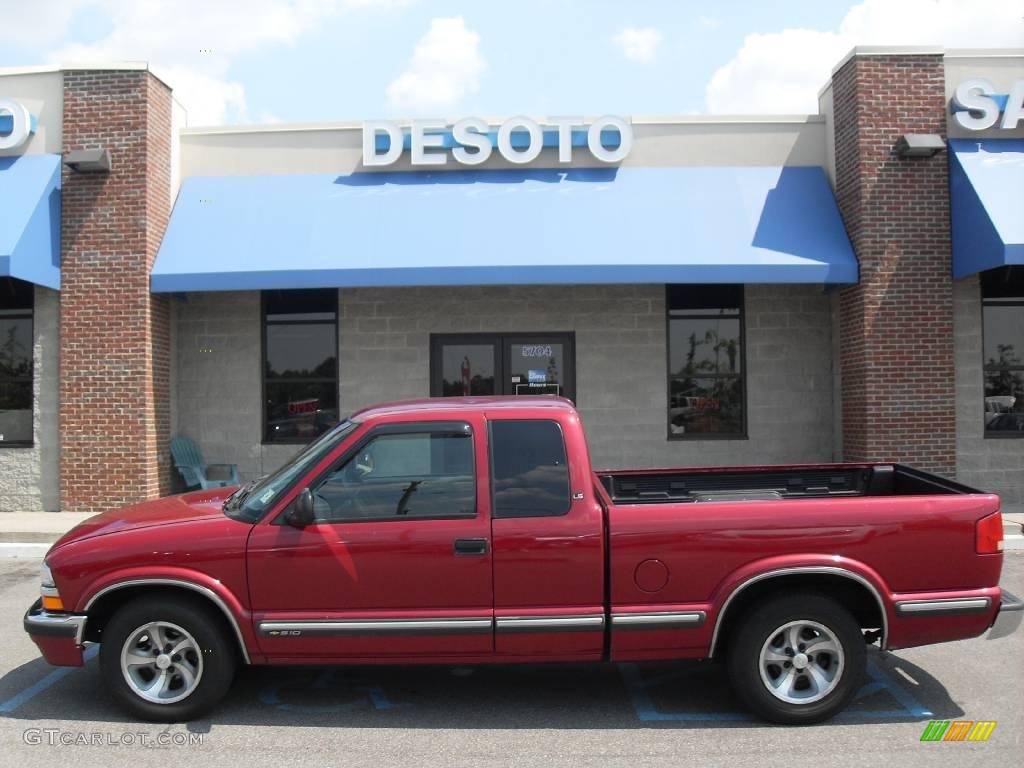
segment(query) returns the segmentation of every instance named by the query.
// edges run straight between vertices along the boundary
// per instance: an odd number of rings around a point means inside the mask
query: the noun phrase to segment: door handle
[[[455,539],[453,548],[455,556],[482,556],[487,554],[488,548],[487,538],[467,538],[465,539]]]

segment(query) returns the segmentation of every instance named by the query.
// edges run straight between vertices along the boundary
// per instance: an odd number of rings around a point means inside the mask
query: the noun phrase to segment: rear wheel
[[[236,649],[219,616],[210,609],[191,600],[168,596],[133,600],[118,610],[105,627],[100,652],[101,674],[119,706],[135,717],[149,721],[176,722],[194,719],[208,711],[219,702],[230,686],[236,667]]]
[[[836,602],[819,594],[802,593],[771,600],[755,610],[737,630],[730,645],[728,664],[734,691],[748,709],[770,721],[787,724],[810,724],[828,719],[843,709],[855,695],[863,679],[866,662],[866,646],[859,624],[848,611]]]

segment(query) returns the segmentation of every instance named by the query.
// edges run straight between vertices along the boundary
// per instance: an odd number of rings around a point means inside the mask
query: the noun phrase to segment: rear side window
[[[546,420],[493,421],[490,425],[493,514],[494,518],[508,518],[565,515],[570,507],[570,487],[565,445],[561,429],[557,422]]]

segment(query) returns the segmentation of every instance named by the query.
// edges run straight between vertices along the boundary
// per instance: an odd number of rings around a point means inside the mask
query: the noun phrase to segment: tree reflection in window
[[[743,354],[743,304],[742,287],[733,285],[670,285],[667,289],[669,360],[669,438],[738,437],[745,435],[745,368]]]
[[[0,278],[0,446],[29,445],[33,442],[33,418],[32,399],[33,377],[33,322],[34,288],[31,284],[12,278]]]

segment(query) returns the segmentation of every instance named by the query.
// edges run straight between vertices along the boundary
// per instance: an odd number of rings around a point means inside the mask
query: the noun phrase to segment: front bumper
[[[83,666],[83,636],[87,617],[79,614],[50,613],[43,610],[41,599],[37,599],[24,615],[23,627],[37,646],[47,662],[57,666]]]
[[[987,639],[998,639],[1008,636],[1017,630],[1024,618],[1024,601],[1009,592],[1002,590],[1000,605],[990,630],[987,635]]]

